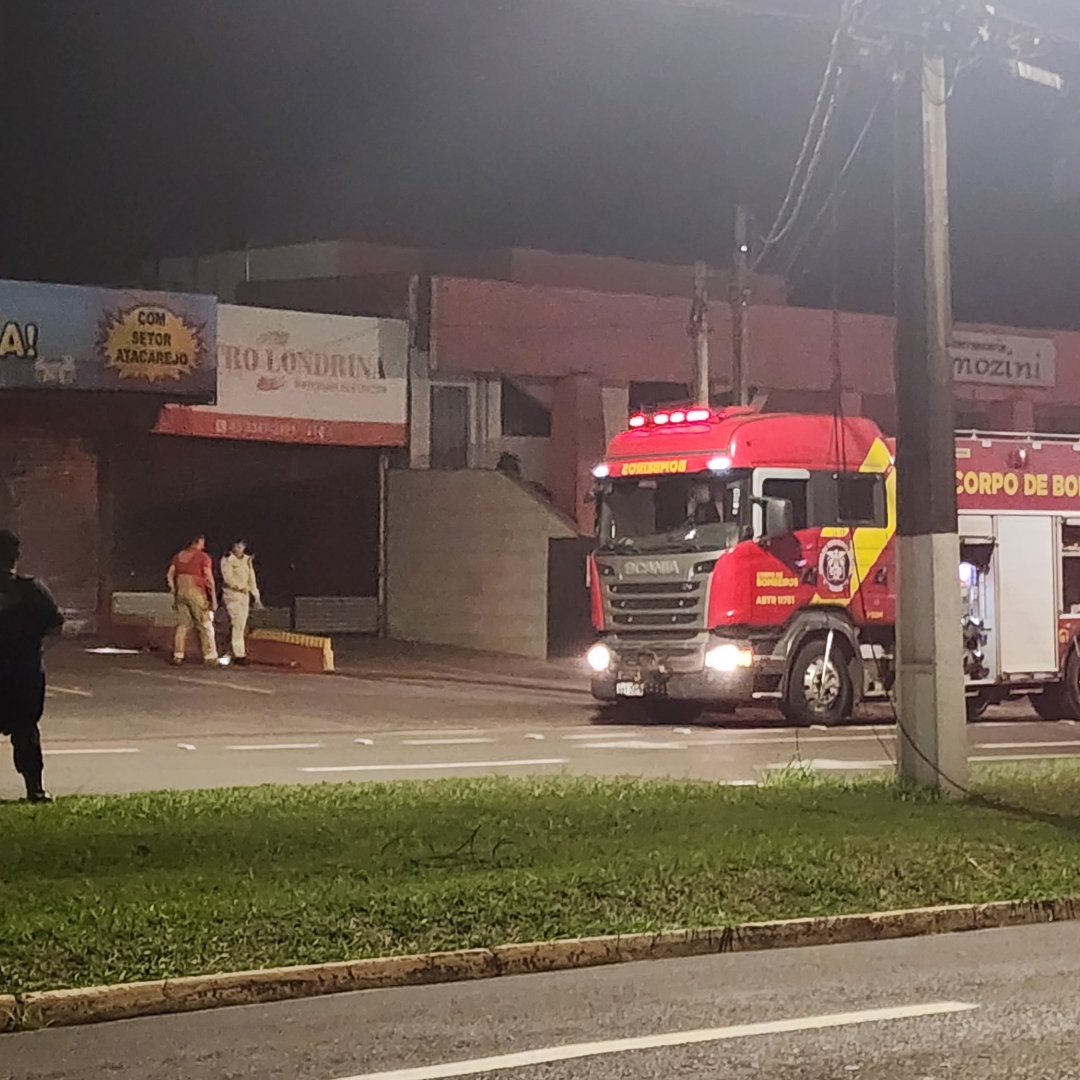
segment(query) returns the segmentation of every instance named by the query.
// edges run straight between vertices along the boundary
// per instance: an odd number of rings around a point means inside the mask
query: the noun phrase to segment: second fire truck
[[[887,696],[894,682],[896,477],[893,447],[871,420],[687,407],[634,416],[597,469],[597,547],[590,566],[593,621],[600,638],[588,653],[594,697],[612,709],[632,702],[658,720],[688,720],[701,711],[772,701],[796,724],[838,724],[863,700]],[[977,717],[991,704],[1027,694],[1041,716],[1080,718],[1080,439],[972,433],[957,437],[956,454],[965,676],[969,718]]]

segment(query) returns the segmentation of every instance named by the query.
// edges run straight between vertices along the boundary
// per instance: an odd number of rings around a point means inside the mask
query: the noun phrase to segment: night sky
[[[109,283],[133,282],[143,260],[228,246],[347,236],[395,242],[482,247],[507,244],[727,264],[734,204],[750,201],[764,225],[775,211],[801,138],[828,51],[828,25],[736,15],[662,0],[107,0],[35,0],[0,15],[3,162],[0,166],[0,276]],[[951,101],[954,279],[957,317],[1035,326],[1080,327],[1080,201],[1055,201],[1052,177],[1057,142],[1080,129],[1080,94],[1062,98],[989,67],[964,74]],[[891,308],[891,111],[884,107],[850,176],[839,217],[838,288],[844,307],[885,312]],[[851,70],[812,206],[816,210],[883,85],[877,73]],[[827,306],[832,290],[832,245],[827,225],[793,276],[795,301]],[[1078,57],[1068,50],[1053,59],[1080,83]],[[834,0],[784,0],[789,7],[831,9]]]

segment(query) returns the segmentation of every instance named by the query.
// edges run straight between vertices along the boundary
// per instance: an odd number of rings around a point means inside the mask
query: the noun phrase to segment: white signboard
[[[156,430],[162,433],[268,441],[379,446],[403,445],[406,441],[408,328],[403,321],[275,310],[233,305],[218,306],[218,360],[217,405],[212,407],[165,406]]]
[[[1053,387],[1055,383],[1055,369],[1056,351],[1053,339],[959,330],[954,330],[950,353],[953,359],[955,381],[962,383],[977,383],[1019,387]]]

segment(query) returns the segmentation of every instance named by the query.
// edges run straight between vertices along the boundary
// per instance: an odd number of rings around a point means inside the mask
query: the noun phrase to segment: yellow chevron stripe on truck
[[[887,524],[885,528],[860,527],[854,530],[852,545],[855,563],[853,584],[854,594],[869,577],[895,534],[896,526],[896,503],[897,497],[895,464],[888,448],[881,439],[876,439],[859,469],[860,472],[884,474],[886,490]],[[829,597],[818,594],[811,601],[811,605],[847,607],[851,604],[853,597]],[[848,529],[822,529],[822,537],[850,535]]]
[[[887,516],[886,528],[856,528],[853,542],[857,576],[856,585],[866,581],[895,534],[896,522],[897,480],[893,458],[888,448],[881,439],[876,439],[859,471],[865,473],[885,473]]]

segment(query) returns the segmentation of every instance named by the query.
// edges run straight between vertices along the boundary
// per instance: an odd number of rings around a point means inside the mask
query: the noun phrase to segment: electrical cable
[[[784,270],[784,277],[789,278],[800,257],[827,213],[840,196],[843,183],[851,169],[871,131],[880,109],[889,93],[891,88],[887,86],[875,102],[862,129],[836,178],[830,193],[813,221],[793,248]]]
[[[864,0],[844,0],[833,36],[825,72],[801,148],[791,175],[783,202],[769,231],[762,239],[762,246],[752,265],[752,269],[756,269],[772,249],[784,240],[794,226],[804,205],[821,158],[826,137],[837,106],[839,78],[841,71],[839,61],[841,41],[853,23],[854,17]]]

